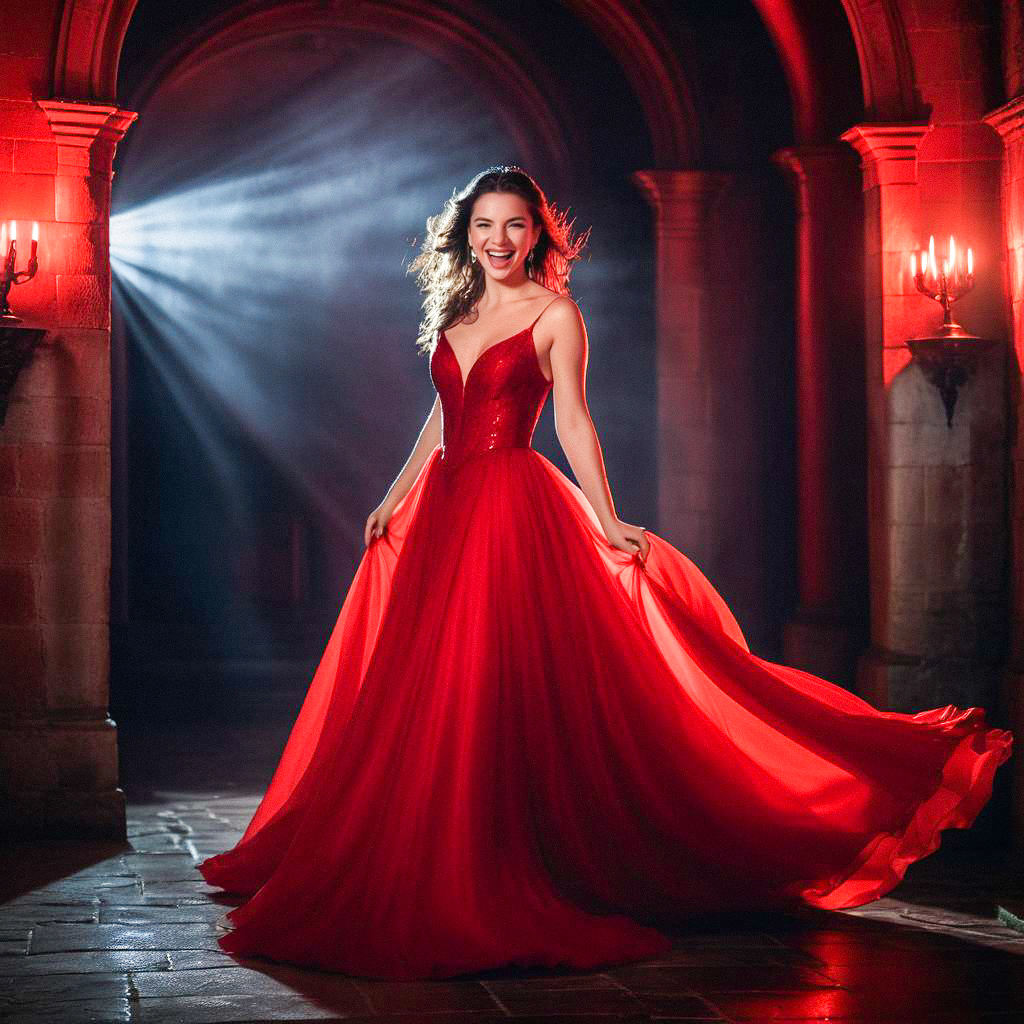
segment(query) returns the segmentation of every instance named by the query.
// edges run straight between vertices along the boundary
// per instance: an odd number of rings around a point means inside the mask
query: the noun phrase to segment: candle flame
[[[935,260],[934,241],[934,235],[931,235],[929,239],[928,254],[929,262],[929,266],[933,275],[935,274],[937,265]]]
[[[38,242],[39,236],[39,222],[33,222],[32,233],[32,241]]]
[[[956,267],[956,253],[954,236],[951,233],[949,244],[949,263],[951,267]]]
[[[973,256],[972,249],[969,247],[967,250],[967,272],[969,275],[973,274]]]
[[[916,278],[917,274],[917,258],[915,253],[910,253],[911,267],[911,273],[912,277]]]
[[[10,220],[10,236],[12,242],[17,240],[17,225],[15,220]]]

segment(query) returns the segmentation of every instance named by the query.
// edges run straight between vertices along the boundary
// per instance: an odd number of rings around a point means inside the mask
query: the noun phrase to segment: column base
[[[960,708],[979,706],[987,709],[994,724],[1000,716],[1000,667],[996,664],[961,658],[927,658],[896,653],[869,647],[858,658],[855,692],[878,709],[910,714],[951,704]]]
[[[13,717],[0,721],[0,836],[7,840],[38,839],[100,839],[123,840],[127,837],[125,795],[118,785],[118,757],[116,725],[102,712],[86,713],[57,713]]]
[[[0,837],[7,841],[50,839],[99,840],[127,841],[125,794],[120,788],[107,791],[83,793],[67,790],[22,794],[15,797],[5,797],[2,803],[4,820],[0,829]]]
[[[855,675],[855,651],[852,627],[835,614],[799,607],[793,619],[783,625],[782,635],[783,657],[785,664],[813,674],[847,689],[852,687]]]

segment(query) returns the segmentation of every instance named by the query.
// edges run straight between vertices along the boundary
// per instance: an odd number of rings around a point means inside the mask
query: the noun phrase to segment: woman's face
[[[517,194],[503,193],[483,193],[474,203],[469,225],[469,243],[485,273],[497,279],[507,281],[526,276],[525,261],[540,237],[542,229],[540,224],[534,224],[528,203]]]

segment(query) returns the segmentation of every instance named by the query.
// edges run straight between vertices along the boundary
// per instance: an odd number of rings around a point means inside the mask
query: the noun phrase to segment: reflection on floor
[[[218,949],[213,922],[230,902],[202,882],[195,861],[234,843],[248,821],[286,735],[285,726],[220,728],[188,726],[159,735],[122,732],[124,774],[130,814],[130,844],[40,843],[4,848],[0,864],[4,901],[0,909],[0,1019],[8,1024],[87,1021],[226,1022],[356,1020],[475,1024],[485,1020],[608,1022],[611,1018],[738,1021],[953,1022],[1024,1020],[1024,935],[997,922],[996,907],[1022,907],[1024,880],[1011,854],[974,855],[950,848],[913,867],[906,881],[890,897],[851,912],[755,915],[697,922],[680,934],[672,953],[653,961],[589,972],[502,969],[449,981],[391,984],[227,956]]]

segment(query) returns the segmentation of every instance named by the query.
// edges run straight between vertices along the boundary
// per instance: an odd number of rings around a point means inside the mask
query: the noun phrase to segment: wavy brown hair
[[[527,172],[518,166],[494,165],[480,172],[462,190],[456,190],[440,212],[427,218],[427,233],[419,252],[407,269],[407,273],[416,273],[419,290],[424,293],[424,314],[416,341],[419,351],[432,351],[440,331],[454,323],[472,309],[484,292],[485,274],[479,263],[470,260],[469,223],[474,204],[485,193],[515,193],[528,204],[534,223],[543,225],[528,274],[531,279],[560,294],[569,294],[568,283],[571,267],[588,241],[591,228],[574,238],[571,229],[575,221],[551,204],[538,184]]]

